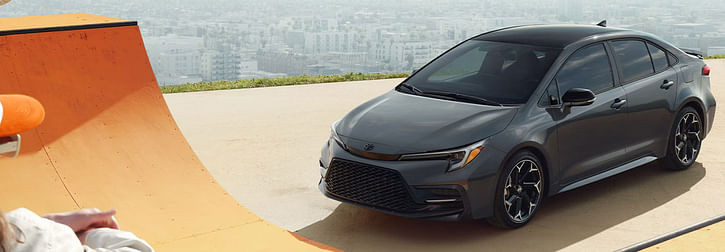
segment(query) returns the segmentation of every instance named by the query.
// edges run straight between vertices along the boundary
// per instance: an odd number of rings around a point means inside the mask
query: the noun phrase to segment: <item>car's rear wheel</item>
[[[494,215],[488,219],[489,223],[504,228],[517,228],[523,226],[533,218],[540,205],[543,196],[544,188],[544,173],[541,163],[536,155],[528,151],[522,151],[513,156],[507,163],[500,176],[494,198]]]
[[[703,133],[703,124],[699,114],[693,107],[686,107],[679,112],[671,133],[668,145],[668,152],[663,163],[664,167],[671,170],[683,170],[691,167],[698,156],[702,141]]]

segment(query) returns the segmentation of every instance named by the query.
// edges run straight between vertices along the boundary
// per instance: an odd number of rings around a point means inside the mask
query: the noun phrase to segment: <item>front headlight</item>
[[[336,128],[337,124],[341,121],[339,120],[334,122],[333,122],[331,126],[331,138],[333,138],[339,145],[345,149],[346,149],[346,147],[345,145],[338,134],[337,135]]]
[[[436,152],[430,153],[410,154],[402,155],[400,160],[449,160],[449,166],[448,171],[454,171],[460,169],[464,167],[474,160],[480,153],[480,152],[484,147],[486,140],[482,140],[468,146],[448,151]]]

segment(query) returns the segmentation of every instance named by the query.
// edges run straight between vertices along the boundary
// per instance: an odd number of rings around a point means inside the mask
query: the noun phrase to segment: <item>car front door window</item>
[[[570,56],[566,63],[562,67],[558,74],[556,79],[558,82],[560,90],[562,94],[572,88],[585,88],[590,90],[595,93],[599,93],[614,87],[612,71],[608,56],[603,44],[596,44],[591,46],[581,49]]]

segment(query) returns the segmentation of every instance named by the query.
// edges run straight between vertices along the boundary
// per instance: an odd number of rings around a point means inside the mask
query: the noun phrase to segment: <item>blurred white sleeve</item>
[[[87,232],[85,243],[86,241],[85,251],[89,252],[93,251],[102,252],[152,252],[154,251],[148,243],[137,237],[133,233],[107,228],[98,228]]]

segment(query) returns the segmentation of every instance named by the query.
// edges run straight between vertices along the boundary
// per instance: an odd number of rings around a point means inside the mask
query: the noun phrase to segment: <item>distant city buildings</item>
[[[166,83],[177,84],[198,82],[203,80],[202,73],[202,61],[203,39],[198,37],[171,35],[165,35],[156,37],[148,37],[144,40],[150,61],[158,82],[162,85]]]
[[[201,55],[201,76],[204,81],[234,80],[239,79],[239,75],[241,74],[241,59],[239,55],[232,51],[221,51],[210,49],[212,50],[204,50]]]
[[[653,2],[621,0],[531,0],[509,1],[487,0],[444,0],[429,2],[410,0],[385,1],[381,0],[340,1],[334,0],[286,0],[264,1],[240,0],[214,0],[206,1],[176,0],[172,6],[163,1],[126,0],[121,3],[114,0],[68,0],[58,5],[47,5],[30,1],[15,1],[1,7],[0,16],[36,15],[75,12],[86,12],[139,21],[149,58],[160,85],[174,85],[192,82],[245,79],[302,75],[334,74],[353,72],[409,72],[422,66],[449,48],[470,37],[493,29],[521,24],[566,23],[594,24],[604,19],[612,26],[635,29],[655,34],[680,47],[699,50],[708,55],[725,53],[725,26],[720,19],[725,11],[725,1],[710,2],[705,8],[693,0],[666,0]]]

